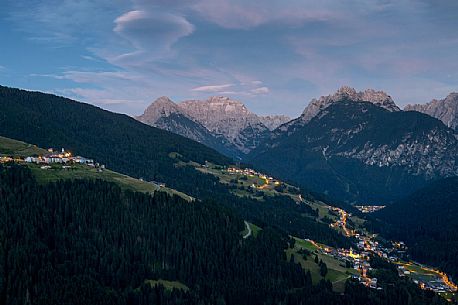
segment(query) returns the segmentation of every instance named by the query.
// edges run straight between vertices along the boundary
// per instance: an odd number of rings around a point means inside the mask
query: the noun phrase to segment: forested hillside
[[[374,228],[380,231],[386,236],[395,239],[402,240],[406,242],[414,259],[432,264],[452,274],[455,279],[458,278],[458,197],[458,177],[453,177],[436,181],[416,192],[410,196],[385,208],[378,212],[373,216],[383,221],[375,225]]]
[[[39,186],[26,168],[10,165],[0,167],[0,294],[0,304],[111,304],[312,304],[358,305],[375,304],[391,305],[404,304],[441,304],[445,302],[402,281],[382,291],[371,291],[357,284],[349,283],[346,295],[342,296],[331,292],[330,284],[323,282],[312,288],[310,275],[302,270],[295,262],[286,262],[284,250],[292,240],[269,229],[262,230],[255,238],[242,239],[240,232],[244,228],[242,219],[216,205],[203,202],[190,203],[178,198],[159,193],[152,197],[141,193],[123,192],[116,185],[100,181],[68,181]]]
[[[163,181],[172,183],[179,174],[173,165],[174,161],[168,155],[173,152],[177,152],[187,159],[202,163],[206,160],[221,164],[227,164],[230,160],[210,148],[196,142],[175,134],[143,124],[127,116],[106,111],[91,105],[52,95],[9,88],[0,86],[0,132],[3,136],[37,145],[43,147],[65,148],[78,154],[101,161],[112,169],[136,177],[142,177],[146,179]]]
[[[304,207],[298,206],[291,200],[273,199],[266,203],[261,203],[255,200],[235,196],[213,176],[203,174],[189,166],[176,166],[179,162],[183,163],[191,160],[201,163],[208,161],[223,165],[228,164],[229,159],[198,143],[174,134],[145,125],[124,115],[112,113],[90,105],[47,94],[0,87],[0,135],[23,141],[43,147],[64,147],[77,154],[94,159],[115,171],[148,181],[153,180],[163,182],[168,186],[199,199],[213,199],[217,203],[231,208],[245,219],[255,222],[259,225],[275,226],[288,233],[303,238],[310,238],[330,245],[349,246],[349,241],[326,225],[317,223],[314,219],[303,215],[310,212]]]

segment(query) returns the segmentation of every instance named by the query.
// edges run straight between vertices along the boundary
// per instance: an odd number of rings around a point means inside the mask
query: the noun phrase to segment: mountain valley
[[[458,305],[458,56],[458,1],[352,1],[206,0],[172,1],[158,0],[104,1],[5,0],[0,9],[0,253],[0,305]]]
[[[92,223],[87,228],[100,232],[114,231],[107,220],[100,222],[106,205],[115,208],[110,214],[129,232],[134,232],[133,223],[140,221],[149,233],[159,234],[155,243],[144,236],[135,242],[137,249],[154,253],[139,260],[148,265],[160,256],[162,263],[149,272],[132,264],[127,267],[136,278],[107,276],[111,280],[122,281],[110,296],[104,295],[104,285],[113,286],[102,275],[108,269],[118,269],[113,265],[91,265],[94,274],[86,273],[71,286],[65,284],[69,292],[79,290],[83,282],[90,279],[92,287],[99,287],[101,296],[110,303],[127,298],[141,305],[140,299],[152,294],[175,301],[206,300],[211,303],[223,299],[230,304],[247,304],[246,299],[263,300],[277,298],[295,304],[296,299],[308,300],[309,304],[321,304],[319,300],[325,297],[332,304],[358,304],[359,300],[387,299],[385,305],[404,304],[407,299],[414,299],[416,304],[443,304],[444,300],[455,298],[453,282],[445,275],[432,276],[424,264],[421,270],[429,277],[424,284],[429,286],[440,280],[440,285],[431,289],[443,298],[437,298],[427,289],[420,289],[414,282],[416,278],[397,278],[396,263],[385,263],[382,255],[396,257],[400,264],[410,264],[410,258],[399,253],[382,238],[374,237],[369,231],[377,221],[386,221],[363,214],[340,198],[350,198],[343,192],[335,197],[317,192],[312,183],[295,184],[296,177],[275,172],[275,167],[260,171],[266,164],[273,166],[276,162],[266,161],[264,153],[311,142],[319,147],[328,141],[335,146],[324,151],[317,148],[311,149],[310,156],[320,156],[331,165],[335,156],[366,160],[365,166],[395,166],[406,164],[399,156],[412,154],[412,166],[421,167],[423,159],[417,157],[418,148],[405,145],[408,149],[385,160],[375,149],[369,156],[355,150],[351,156],[343,153],[363,138],[378,146],[387,141],[385,131],[395,140],[396,128],[377,131],[381,121],[393,126],[402,115],[403,130],[417,131],[409,138],[414,144],[427,139],[438,145],[444,145],[443,153],[430,158],[431,168],[421,173],[426,177],[453,175],[454,165],[440,163],[454,153],[453,131],[427,115],[382,107],[373,103],[340,98],[321,110],[307,122],[301,117],[267,133],[270,138],[255,147],[245,160],[264,149],[253,169],[204,146],[180,136],[145,125],[128,117],[111,113],[92,106],[54,96],[1,87],[0,104],[2,105],[0,151],[1,188],[9,194],[11,204],[29,204],[20,194],[17,183],[27,185],[27,191],[35,192],[40,213],[32,204],[28,213],[39,213],[43,219],[49,219],[53,209],[82,211],[86,208],[81,202],[92,202],[95,215],[68,213],[59,223],[69,221],[68,225],[52,229],[60,234],[72,234],[79,244],[93,247],[95,235],[74,230],[72,222],[81,223],[80,214]],[[202,271],[183,270],[189,261],[210,260],[197,248],[198,244],[216,247],[209,255],[224,256],[228,248],[232,248],[229,265],[218,261],[210,282],[191,275]],[[164,98],[158,101],[164,104],[155,122],[172,117],[176,122],[189,122],[190,131],[200,130],[207,139],[211,136],[217,139],[203,124],[183,113]],[[93,166],[73,164],[66,152],[58,162],[40,147],[63,147],[97,161]],[[162,235],[150,220],[141,220],[140,215],[151,212],[142,204],[151,200],[157,203],[153,215],[170,215],[160,223],[172,235]],[[70,294],[66,296],[49,291],[50,283],[43,277],[40,284],[33,281],[27,289],[42,289],[48,300],[66,299],[76,301]],[[148,241],[145,247],[164,245],[169,252],[189,250],[193,253],[179,261],[176,254],[163,256],[140,245],[142,240]],[[136,254],[113,245],[111,239],[96,237],[109,247],[115,249],[118,256],[131,261]],[[238,272],[237,278],[241,286],[227,287],[225,280],[217,279],[218,272]],[[204,227],[214,233],[192,241],[194,246],[183,244],[182,238],[197,234]],[[73,273],[53,266],[52,272],[66,281]],[[46,196],[60,196],[66,205],[56,206]],[[49,253],[54,253],[52,237],[42,241]],[[270,284],[259,279],[278,278],[274,296]],[[394,303],[400,292],[390,287],[394,283],[405,291],[405,296]],[[9,289],[6,298],[14,299],[24,291]],[[84,298],[100,302],[93,290],[87,290]],[[9,232],[10,241],[25,238],[42,238],[32,235],[16,236]],[[217,246],[212,245],[223,232],[227,243]],[[86,248],[65,246],[61,255]],[[361,242],[371,244],[369,250],[356,250]],[[1,210],[5,219],[13,219],[10,210]],[[439,266],[447,271],[455,271],[453,264]],[[43,265],[35,265],[33,272],[43,272]],[[293,155],[287,150],[281,153],[285,160]],[[130,235],[123,238],[123,243],[134,243]],[[426,257],[425,261],[438,267],[437,261]],[[201,288],[217,291],[217,296],[210,295]],[[82,189],[88,189],[85,196],[74,196]],[[39,225],[30,220],[28,232]],[[31,117],[30,121],[14,120],[21,116]],[[130,203],[138,204],[138,212],[130,209]],[[29,274],[12,269],[24,279]],[[96,203],[91,200],[102,196],[108,198]],[[395,233],[383,231],[384,235],[396,238]],[[232,264],[237,264],[246,271],[238,271]],[[347,123],[338,127],[333,125],[338,121]],[[196,228],[189,230],[189,223],[197,224]],[[20,259],[31,260],[32,256],[25,255]],[[11,275],[3,273],[8,281],[12,281]],[[418,132],[417,123],[426,131]],[[312,171],[315,176],[321,172],[316,168]],[[19,216],[25,209],[14,210]],[[214,129],[223,127],[216,121]],[[354,130],[354,125],[367,128]],[[260,253],[270,253],[261,259]],[[263,268],[277,269],[276,273]],[[16,223],[17,229],[25,223]],[[252,292],[261,289],[261,295]],[[269,144],[275,139],[279,144]]]
[[[430,180],[456,175],[458,171],[458,144],[456,132],[433,119],[428,115],[422,115],[415,111],[402,111],[386,92],[370,89],[360,92],[350,87],[343,87],[333,94],[313,99],[298,118],[290,120],[286,117],[272,116],[269,123],[248,110],[242,103],[223,97],[213,97],[206,100],[193,100],[176,103],[165,97],[159,98],[137,119],[147,124],[179,134],[204,144],[238,161],[246,162],[296,184],[309,191],[326,194],[331,198],[357,204],[385,204],[394,201],[423,186]],[[434,105],[443,104],[449,117],[453,115],[454,94],[450,94],[446,100],[434,102]]]

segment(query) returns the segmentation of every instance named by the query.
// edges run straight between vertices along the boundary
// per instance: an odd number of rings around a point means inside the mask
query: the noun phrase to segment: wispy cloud
[[[108,23],[113,21],[113,17],[121,11],[125,7],[122,0],[97,0],[99,1],[85,0],[74,1],[72,0],[52,0],[34,1],[33,3],[13,0],[6,0],[6,3],[12,8],[8,13],[8,19],[14,22],[18,25],[19,29],[30,34],[29,39],[44,42],[52,42],[59,45],[64,44],[70,44],[79,41],[83,32],[84,32],[87,38],[92,37],[101,37],[107,35],[106,30],[112,26]]]
[[[60,90],[66,94],[111,110],[133,114],[140,113],[147,104],[157,96],[168,95],[176,99],[199,98],[209,94],[229,95],[244,101],[256,111],[298,114],[312,97],[329,93],[345,83],[358,88],[373,87],[387,91],[401,104],[443,96],[458,83],[456,52],[458,48],[458,32],[449,30],[458,27],[458,6],[455,1],[407,0],[403,1],[385,0],[368,1],[356,0],[292,0],[288,1],[274,0],[78,0],[46,0],[29,2],[6,0],[6,26],[15,40],[22,36],[28,48],[20,47],[33,64],[8,63],[8,72],[13,71],[18,82],[26,76],[45,91]],[[54,61],[48,48],[62,48],[66,54],[64,67],[61,61]],[[36,52],[35,46],[45,46],[46,51]]]
[[[200,92],[211,92],[209,93],[219,92],[223,91],[229,88],[235,86],[232,84],[224,84],[222,85],[210,85],[202,86],[191,89],[191,91]]]
[[[256,95],[259,94],[266,94],[270,92],[269,88],[265,87],[261,87],[257,88],[250,90],[250,92]]]
[[[263,83],[260,81],[254,81],[250,82],[240,82],[236,84],[211,85],[207,85],[198,87],[191,89],[192,92],[204,93],[208,93],[232,96],[255,97],[255,96],[268,94],[270,91],[268,87],[265,86],[259,87],[258,86]]]
[[[191,7],[195,10],[204,18],[225,28],[232,29],[247,29],[269,23],[276,23],[297,26],[307,22],[312,22],[332,20],[340,17],[338,12],[331,9],[321,7],[317,7],[311,3],[304,5],[297,5],[294,0],[292,3],[281,1],[250,1],[250,2],[238,0],[202,0],[197,2]]]

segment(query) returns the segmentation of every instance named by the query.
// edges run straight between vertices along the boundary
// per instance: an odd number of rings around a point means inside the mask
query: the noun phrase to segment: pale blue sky
[[[0,84],[15,87],[51,92],[94,104],[106,109],[133,115],[138,114],[155,98],[166,95],[177,101],[219,95],[225,95],[242,101],[252,110],[261,114],[285,114],[296,117],[312,98],[331,93],[344,84],[360,90],[370,87],[388,92],[399,105],[427,102],[434,98],[444,98],[449,92],[458,91],[458,1],[399,0],[395,1],[341,0],[308,1],[304,0],[86,0],[3,0],[0,16]]]

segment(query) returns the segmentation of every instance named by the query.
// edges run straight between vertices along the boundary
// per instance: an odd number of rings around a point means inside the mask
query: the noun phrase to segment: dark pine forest
[[[325,282],[312,286],[310,274],[301,269],[295,262],[287,262],[284,250],[292,243],[288,236],[266,227],[256,238],[242,239],[240,233],[244,227],[242,219],[222,206],[206,201],[189,202],[160,193],[154,196],[122,191],[116,185],[100,181],[65,181],[39,186],[28,169],[14,165],[0,166],[0,304],[213,304],[323,304],[356,305],[379,304],[387,305],[408,304],[444,304],[441,299],[418,289],[412,284],[401,281],[395,276],[385,276],[387,283],[383,292],[372,291],[349,281],[345,296],[332,293],[330,283]],[[161,285],[151,285],[150,281],[160,279],[182,283],[190,289],[167,289]]]
[[[312,218],[302,215],[315,213],[304,205],[298,206],[291,200],[283,198],[276,198],[264,203],[252,199],[235,196],[213,176],[200,173],[190,166],[175,166],[178,161],[184,162],[193,161],[203,164],[206,160],[223,166],[231,163],[230,159],[203,145],[178,135],[143,124],[125,115],[112,113],[93,106],[53,95],[14,89],[0,86],[0,135],[44,147],[65,148],[77,154],[94,159],[111,169],[133,177],[164,182],[171,187],[203,200],[207,199],[234,210],[242,217],[263,227],[269,225],[295,236],[314,239],[332,246],[349,247],[349,241],[325,224],[319,224]],[[176,154],[180,159],[170,157]]]
[[[458,207],[458,177],[451,177],[435,181],[409,196],[374,214],[376,219],[372,228],[381,232],[387,237],[407,242],[411,253],[414,259],[431,264],[451,274],[455,280],[458,279]]]

